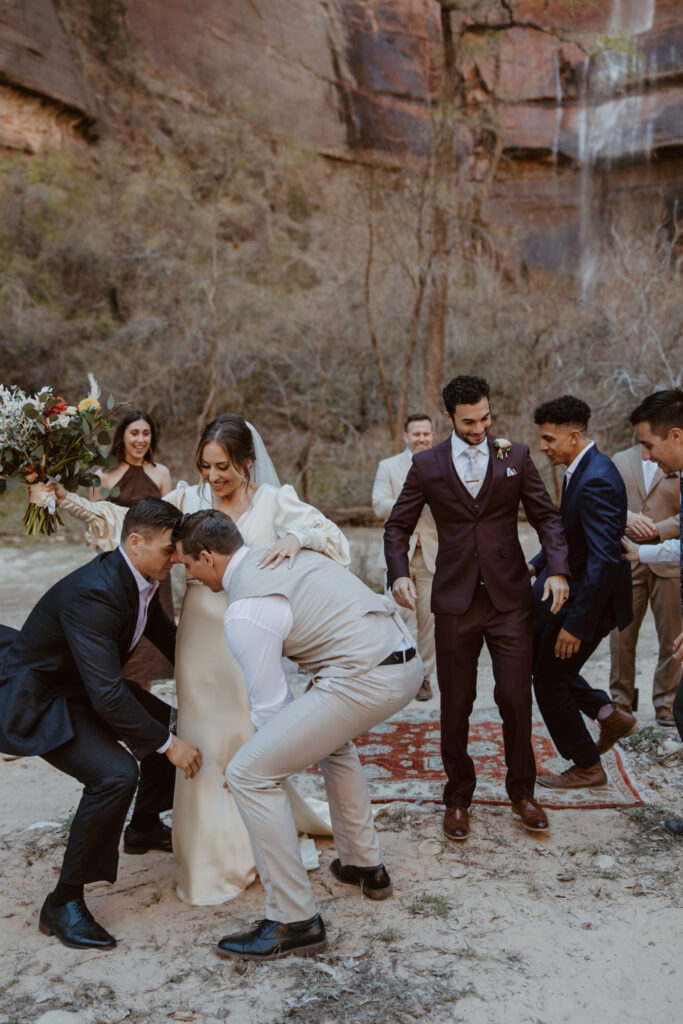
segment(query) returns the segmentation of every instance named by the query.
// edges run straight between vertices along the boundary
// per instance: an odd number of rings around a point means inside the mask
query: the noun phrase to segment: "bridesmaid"
[[[118,489],[116,496],[109,495],[108,500],[126,509],[145,497],[162,497],[169,493],[172,487],[171,476],[167,467],[155,461],[154,453],[157,443],[157,432],[153,420],[144,410],[134,409],[125,414],[118,422],[114,435],[111,452],[119,461],[117,468],[101,473],[102,487],[109,491]],[[154,680],[173,678],[174,668],[144,636],[132,656],[123,668],[123,676],[133,680],[149,691]],[[174,620],[171,575],[161,583],[159,590],[161,604],[170,618]],[[92,491],[92,500],[100,500],[100,487]]]

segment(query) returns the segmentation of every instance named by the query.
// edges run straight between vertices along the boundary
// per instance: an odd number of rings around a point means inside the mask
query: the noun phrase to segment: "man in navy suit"
[[[538,783],[549,788],[570,789],[605,785],[607,780],[599,757],[635,728],[636,717],[616,707],[606,692],[592,688],[578,673],[610,629],[623,629],[632,621],[632,589],[630,569],[621,558],[621,540],[626,528],[627,498],[623,479],[610,459],[599,451],[587,432],[591,410],[585,402],[569,395],[541,404],[533,416],[540,433],[540,448],[552,464],[567,466],[560,510],[569,549],[570,597],[562,609],[552,614],[544,597],[545,557],[542,551],[530,562],[531,575],[538,575],[534,587],[534,688],[537,702],[558,752],[573,764],[559,775],[539,776]],[[598,721],[600,736],[597,746],[588,731],[581,712]]]
[[[85,788],[70,829],[58,885],[45,901],[40,916],[40,929],[73,948],[110,949],[117,941],[94,920],[83,899],[85,883],[116,880],[119,841],[130,802],[141,780],[134,814],[124,836],[124,852],[145,853],[149,849],[171,850],[170,830],[159,821],[159,812],[171,807],[176,767],[192,778],[202,763],[198,747],[170,733],[171,707],[121,675],[121,669],[143,633],[173,662],[176,628],[159,603],[158,582],[166,577],[178,556],[170,534],[181,513],[171,505],[157,498],[145,498],[129,509],[123,524],[120,546],[113,552],[102,554],[56,583],[36,605],[20,631],[0,626],[0,749],[7,753],[41,756],[52,766],[79,780]]]

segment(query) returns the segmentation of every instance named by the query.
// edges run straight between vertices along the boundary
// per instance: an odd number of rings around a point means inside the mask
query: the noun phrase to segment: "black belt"
[[[380,661],[379,666],[399,664],[402,664],[411,660],[416,656],[416,649],[413,647],[407,649],[393,652],[381,662]]]

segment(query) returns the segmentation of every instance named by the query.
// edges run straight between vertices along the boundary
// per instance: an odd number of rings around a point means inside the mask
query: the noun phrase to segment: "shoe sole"
[[[155,852],[172,853],[172,850],[159,847],[150,846],[148,847],[128,846],[124,844],[123,849],[123,853],[130,855],[141,855],[150,852]]]
[[[97,946],[88,944],[82,944],[69,942],[62,938],[42,922],[39,922],[39,928],[40,932],[48,936],[54,936],[66,947],[74,949],[92,950],[99,951],[106,951],[116,947],[116,940],[110,945]]]
[[[593,783],[584,783],[584,784],[568,786],[564,785],[556,785],[553,783],[545,783],[539,776],[537,779],[537,784],[542,786],[547,789],[558,791],[566,791],[574,789],[591,788],[606,788],[608,785],[608,781]]]
[[[328,945],[327,940],[323,942],[308,946],[274,953],[269,955],[263,955],[242,953],[227,951],[221,949],[217,947],[216,951],[221,958],[257,961],[267,961],[279,959],[291,955],[298,955],[306,957],[315,955],[326,950]]]
[[[430,695],[419,696],[419,695],[415,697],[416,700],[422,702],[428,701],[428,700],[432,699],[433,694],[428,694]]]

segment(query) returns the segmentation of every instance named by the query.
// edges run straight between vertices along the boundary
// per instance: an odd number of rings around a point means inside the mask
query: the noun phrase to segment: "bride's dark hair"
[[[250,468],[255,459],[254,443],[251,431],[243,417],[233,413],[226,413],[218,416],[206,427],[201,437],[196,451],[194,463],[201,476],[201,463],[203,447],[208,443],[213,442],[219,445],[225,451],[231,462],[243,478],[246,487],[250,480]]]

